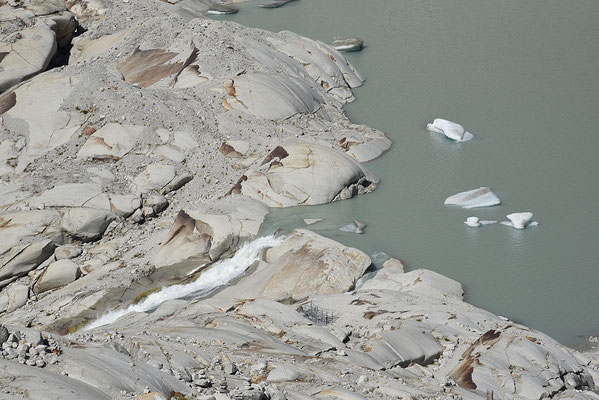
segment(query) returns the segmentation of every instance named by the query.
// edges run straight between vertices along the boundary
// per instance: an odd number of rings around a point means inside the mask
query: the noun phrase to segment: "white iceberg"
[[[427,124],[427,130],[437,133],[443,134],[450,139],[454,140],[458,142],[464,142],[472,139],[473,135],[465,130],[461,125],[454,122],[443,119],[434,119],[433,123]]]
[[[520,212],[516,213],[513,213],[506,216],[511,221],[503,221],[500,223],[507,226],[511,226],[517,229],[523,229],[529,226],[537,226],[539,222],[535,221],[530,222],[532,218],[533,214],[530,212]]]
[[[468,217],[464,223],[469,226],[474,227],[480,227],[481,225],[480,221],[478,217]]]
[[[487,207],[500,204],[501,202],[499,198],[492,191],[489,187],[480,187],[480,188],[458,193],[447,198],[444,203],[446,205],[456,205],[465,208]]]

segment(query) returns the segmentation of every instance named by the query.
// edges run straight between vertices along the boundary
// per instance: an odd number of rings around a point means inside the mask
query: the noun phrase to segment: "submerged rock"
[[[480,207],[486,207],[500,204],[501,202],[499,198],[492,191],[489,187],[480,187],[480,188],[458,193],[447,198],[444,203],[446,205],[456,205],[466,209]]]
[[[274,1],[269,1],[262,3],[259,4],[259,7],[264,8],[277,8],[296,0],[272,0]]]
[[[234,14],[238,12],[239,8],[233,5],[227,4],[221,4],[217,3],[211,5],[207,12],[207,14],[214,15],[223,15]]]
[[[364,229],[367,225],[362,222],[358,220],[354,219],[353,222],[340,228],[338,228],[342,231],[355,233],[359,234],[363,234],[364,233]]]
[[[427,128],[429,131],[443,134],[447,137],[458,142],[464,142],[472,139],[473,135],[465,130],[462,126],[454,122],[443,119],[436,119],[431,123],[427,124]]]
[[[349,52],[361,51],[363,48],[363,40],[359,38],[353,37],[347,37],[349,38],[341,37],[336,37],[334,41],[330,45],[338,51]]]

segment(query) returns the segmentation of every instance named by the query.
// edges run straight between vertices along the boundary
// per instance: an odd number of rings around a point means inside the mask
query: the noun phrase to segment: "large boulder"
[[[134,192],[143,194],[155,191],[165,194],[179,189],[193,178],[192,175],[187,172],[183,172],[177,173],[177,169],[171,165],[156,163],[147,166],[145,170],[135,177],[132,188]]]
[[[243,74],[223,84],[228,95],[223,100],[223,106],[227,109],[239,109],[260,118],[273,120],[284,119],[299,113],[303,114],[315,112],[323,101],[322,97],[309,85],[309,81],[294,78],[284,75],[259,73],[255,72]]]
[[[396,329],[383,331],[371,337],[365,346],[368,354],[381,364],[389,368],[396,366],[406,367],[412,363],[424,365],[431,363],[434,359],[438,358],[444,349],[434,338],[428,331],[418,326],[412,322],[405,321]]]
[[[229,193],[239,193],[260,200],[272,207],[286,207],[300,205],[311,205],[327,203],[337,200],[350,198],[357,194],[369,193],[377,186],[378,179],[359,163],[353,159],[340,152],[321,145],[300,142],[293,144],[278,146],[263,160],[259,168],[248,170]]]
[[[111,159],[118,160],[132,150],[143,130],[143,127],[137,126],[127,126],[114,123],[109,123],[91,135],[76,155],[80,158],[103,159]]]
[[[80,127],[85,119],[85,113],[65,111],[61,109],[62,103],[70,93],[76,78],[52,71],[37,76],[27,82],[22,84],[12,92],[14,96],[14,105],[4,112],[2,116],[2,126],[13,133],[12,137],[15,141],[20,137],[26,138],[26,145],[18,156],[18,162],[14,169],[18,172],[22,171],[32,160],[61,145],[65,144]]]
[[[53,254],[55,246],[54,242],[48,239],[22,245],[12,247],[11,249],[0,254],[0,288],[20,277],[25,275],[30,271],[34,269],[47,259]]]
[[[56,37],[56,33],[46,24],[38,26],[15,33],[0,44],[0,61],[2,69],[2,73],[0,76],[0,93],[14,85],[42,71],[46,68],[57,50]]]
[[[41,293],[46,291],[64,286],[76,280],[81,274],[80,270],[77,264],[70,260],[64,259],[51,263],[42,274],[33,289],[38,293]]]
[[[550,398],[556,393],[568,388],[594,390],[593,378],[583,369],[580,363],[572,352],[555,341],[540,332],[532,331],[527,335],[520,331],[513,332],[508,326],[503,330],[490,330],[481,335],[462,355],[461,361],[449,375],[460,386],[471,390],[481,396],[491,390],[499,398],[520,398],[529,399]]]
[[[166,266],[185,261],[194,260],[214,261],[224,253],[238,246],[241,242],[252,238],[258,234],[260,226],[269,209],[262,204],[244,197],[234,196],[224,200],[219,204],[220,210],[212,210],[208,212],[192,211],[180,211],[175,220],[166,238],[154,256],[154,264],[158,267]]]
[[[262,291],[262,296],[269,299],[298,301],[312,295],[343,293],[353,288],[356,282],[370,265],[371,261],[367,255],[358,249],[351,248],[307,230],[296,230],[282,243],[268,250],[265,255],[266,261],[274,266],[275,272],[266,283]]]

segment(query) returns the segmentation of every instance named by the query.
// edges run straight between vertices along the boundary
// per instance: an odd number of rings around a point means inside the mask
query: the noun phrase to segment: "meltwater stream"
[[[466,301],[547,333],[566,345],[576,346],[590,335],[599,336],[599,156],[599,131],[597,120],[599,113],[599,0],[526,0],[298,0],[278,9],[260,9],[256,0],[240,4],[240,13],[223,19],[273,31],[287,30],[329,43],[336,36],[359,36],[366,42],[363,52],[345,54],[348,59],[367,79],[364,86],[355,90],[357,101],[344,107],[352,120],[385,131],[394,143],[390,151],[366,166],[382,180],[375,192],[329,205],[273,210],[264,226],[265,234],[278,230],[305,227],[302,218],[325,218],[308,228],[371,254],[381,250],[406,262],[408,269],[427,268],[459,281],[466,287]],[[489,185],[502,201],[502,205],[476,210],[464,210],[442,204],[449,195]],[[541,225],[521,231],[499,225],[471,228],[462,223],[471,215],[486,220],[505,220],[507,214],[530,210]],[[456,143],[425,129],[435,117],[458,122],[476,136],[466,143]],[[363,235],[338,231],[355,218],[368,224]]]
[[[196,298],[204,297],[216,289],[228,283],[242,274],[254,263],[259,260],[264,250],[282,242],[283,237],[265,236],[254,240],[245,244],[237,250],[233,257],[216,262],[209,269],[202,273],[198,279],[190,283],[175,285],[163,288],[159,291],[151,294],[142,301],[126,308],[112,311],[106,314],[84,327],[84,331],[114,322],[119,318],[131,312],[145,312],[153,310],[165,301],[191,297]]]

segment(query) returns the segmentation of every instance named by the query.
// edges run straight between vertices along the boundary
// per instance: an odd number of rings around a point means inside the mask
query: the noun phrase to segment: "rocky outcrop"
[[[165,239],[154,256],[154,264],[159,267],[192,260],[207,262],[214,261],[224,253],[235,248],[244,241],[252,238],[258,234],[260,226],[268,210],[261,204],[250,199],[238,196],[234,196],[219,204],[219,210],[215,210],[211,213],[204,213],[196,211],[180,211],[177,216]]]
[[[314,113],[323,101],[319,94],[304,80],[295,79],[284,75],[278,75],[258,73],[246,73],[225,82],[224,86],[227,94],[223,101],[224,109],[238,109],[249,113],[259,118],[276,120],[290,117],[296,114]]]
[[[260,200],[272,207],[286,207],[298,205],[310,205],[327,203],[332,201],[350,198],[357,194],[367,193],[373,190],[379,180],[357,162],[341,153],[332,149],[319,145],[299,142],[294,144],[278,146],[264,159],[258,168],[248,170],[229,193],[239,193]]]

